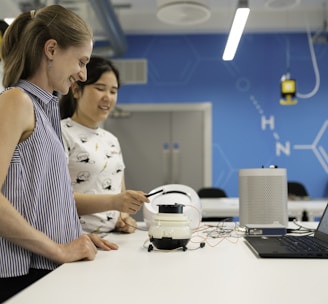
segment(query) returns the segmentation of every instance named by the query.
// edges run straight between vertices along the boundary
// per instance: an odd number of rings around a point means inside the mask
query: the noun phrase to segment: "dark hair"
[[[59,5],[50,5],[37,10],[20,14],[6,30],[3,39],[0,50],[4,73],[3,80],[4,87],[8,87],[17,83],[19,79],[26,79],[34,74],[40,66],[45,42],[50,39],[55,39],[61,49],[66,49],[72,46],[79,46],[88,40],[93,40],[93,35],[91,29],[83,19],[73,12]]]
[[[2,35],[3,36],[5,32],[8,27],[8,25],[5,21],[1,20],[0,21],[0,34],[2,39]]]
[[[83,94],[84,86],[92,84],[98,81],[102,74],[106,72],[112,72],[114,73],[118,83],[118,89],[120,86],[120,82],[119,73],[117,69],[110,60],[105,59],[101,57],[93,56],[90,59],[90,60],[86,66],[87,70],[87,79],[85,82],[77,81],[76,83],[79,89]],[[73,95],[72,88],[70,88],[68,95],[63,95],[60,100],[59,103],[61,118],[63,119],[72,116],[76,110],[77,106],[77,101]]]

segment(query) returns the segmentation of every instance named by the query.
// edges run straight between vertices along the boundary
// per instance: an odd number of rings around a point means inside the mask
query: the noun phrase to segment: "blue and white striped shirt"
[[[6,179],[1,190],[3,194],[33,227],[43,232],[56,242],[61,243],[71,242],[82,234],[81,228],[76,209],[71,182],[62,141],[59,110],[57,97],[50,94],[29,82],[22,80],[17,85],[29,95],[33,102],[36,122],[35,129],[29,138],[17,145],[11,161]],[[0,237],[0,277],[20,276],[28,273],[30,268],[51,270],[59,266],[50,260],[26,250]]]

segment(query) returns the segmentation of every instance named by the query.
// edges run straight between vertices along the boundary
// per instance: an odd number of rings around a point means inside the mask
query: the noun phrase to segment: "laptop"
[[[245,236],[244,238],[247,244],[256,255],[262,258],[317,258],[328,259],[328,204],[327,204],[317,228],[315,231],[313,236],[305,235],[298,236],[296,235],[270,236]]]

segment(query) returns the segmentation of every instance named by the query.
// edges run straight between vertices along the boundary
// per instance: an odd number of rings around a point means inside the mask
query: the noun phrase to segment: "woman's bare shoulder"
[[[11,88],[6,90],[0,94],[0,108],[3,110],[9,110],[7,111],[13,110],[18,114],[20,112],[25,115],[29,112],[33,111],[33,104],[30,97],[29,96],[25,91],[20,88]]]
[[[0,119],[3,123],[7,122],[20,129],[24,132],[26,130],[30,130],[34,128],[34,109],[32,101],[28,94],[19,88],[11,88],[4,91],[0,96]]]
[[[22,89],[17,87],[12,87],[14,88],[9,88],[3,91],[0,95],[0,102],[5,103],[9,102],[20,103],[25,103],[28,101],[32,102],[31,101],[31,100],[27,93]]]

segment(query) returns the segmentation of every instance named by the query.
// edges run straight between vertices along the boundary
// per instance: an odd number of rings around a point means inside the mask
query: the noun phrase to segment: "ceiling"
[[[35,0],[0,0],[0,19],[10,16],[16,16],[22,9],[27,10],[32,9],[39,5],[46,5],[58,3],[75,11],[91,24],[94,29],[96,39],[100,41],[108,41],[113,46],[118,45],[117,54],[124,51],[125,46],[124,35],[129,34],[177,34],[200,33],[228,33],[238,1],[239,0],[195,0],[189,1],[163,0]],[[305,32],[309,29],[313,32],[326,32],[325,22],[327,15],[327,0],[249,0],[250,13],[245,32]],[[159,7],[164,7],[164,17],[168,17],[171,23],[163,22],[157,16]],[[185,7],[186,2],[200,4],[197,6]],[[179,7],[171,5],[178,2],[185,4]]]
[[[171,2],[189,2],[187,1],[157,0],[112,0],[112,4],[116,7],[116,11],[121,24],[126,33],[208,33],[227,32],[231,25],[234,13],[239,0],[207,0],[189,1],[190,2],[197,2],[208,7],[210,11],[210,18],[203,23],[191,25],[178,25],[166,24],[162,22],[156,17],[156,13],[159,7]],[[305,31],[307,26],[314,30],[322,26],[326,11],[326,4],[327,0],[248,0],[251,11],[249,17],[245,30],[251,32]]]

